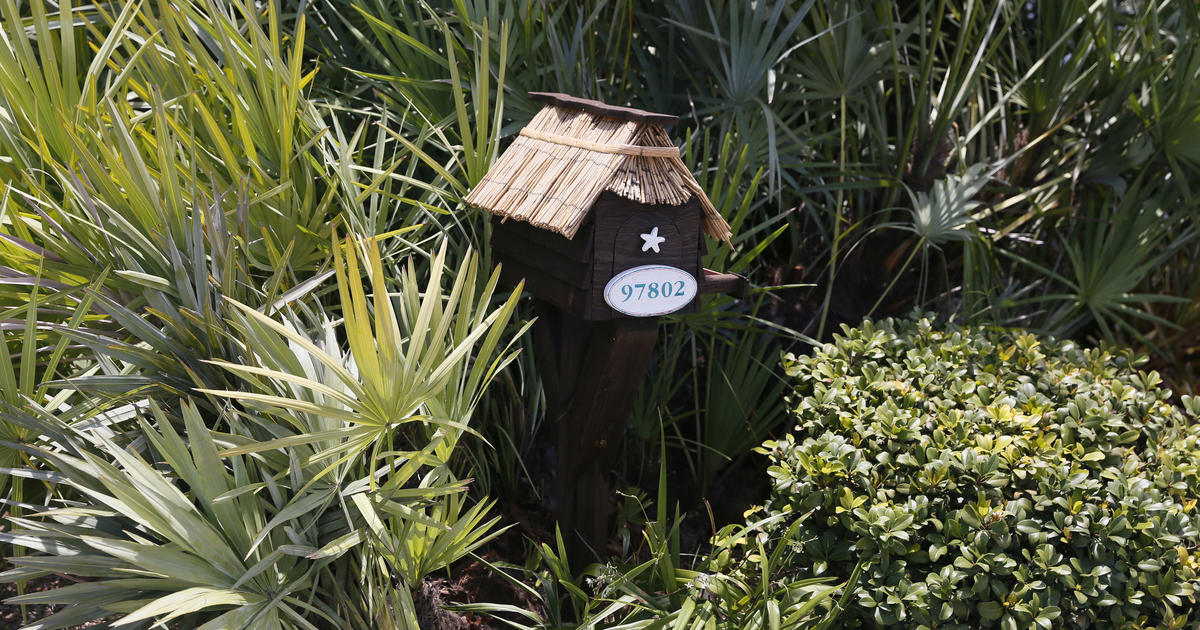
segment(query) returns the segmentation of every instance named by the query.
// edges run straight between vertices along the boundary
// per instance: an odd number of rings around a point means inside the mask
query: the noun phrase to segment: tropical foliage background
[[[66,628],[97,618],[184,628],[426,628],[441,614],[430,582],[473,560],[512,590],[509,602],[460,606],[457,616],[500,615],[488,623],[525,627],[700,625],[795,627],[831,622],[848,575],[811,579],[786,571],[788,547],[745,544],[772,529],[742,512],[769,484],[751,448],[782,431],[787,412],[779,349],[802,353],[847,322],[919,309],[968,324],[1016,326],[1090,343],[1124,344],[1147,353],[1176,392],[1195,392],[1200,351],[1200,80],[1200,7],[1170,0],[1065,0],[1039,3],[956,0],[737,1],[317,0],[301,2],[0,0],[0,461],[8,583],[65,573],[79,582],[22,596],[8,605],[66,604],[31,628]],[[527,299],[498,281],[488,251],[486,218],[460,201],[536,108],[526,93],[562,92],[684,116],[675,133],[698,179],[735,230],[732,249],[710,242],[707,267],[746,274],[754,287],[748,299],[709,298],[700,313],[667,320],[614,474],[621,486],[608,564],[567,557],[544,507],[553,461],[538,370],[531,358]]]

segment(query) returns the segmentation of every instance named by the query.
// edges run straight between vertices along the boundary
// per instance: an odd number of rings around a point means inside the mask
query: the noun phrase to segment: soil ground
[[[23,625],[50,615],[52,610],[48,605],[36,605],[26,606],[24,612],[20,606],[6,604],[0,604],[0,630],[16,630]],[[69,585],[72,581],[56,575],[29,581],[24,588],[25,593],[37,592]],[[17,585],[13,583],[2,583],[0,587],[0,602],[19,595]],[[94,621],[76,628],[87,628],[102,625],[104,621]],[[6,562],[5,570],[12,568]]]

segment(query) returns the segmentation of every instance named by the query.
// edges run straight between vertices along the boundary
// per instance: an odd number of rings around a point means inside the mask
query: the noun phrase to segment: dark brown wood
[[[537,269],[575,288],[585,291],[589,288],[592,280],[592,270],[590,262],[573,260],[534,244],[520,241],[503,232],[494,232],[492,241],[494,258],[503,262],[518,262],[528,267]]]
[[[514,285],[523,281],[525,291],[559,307],[567,312],[582,316],[588,307],[590,296],[588,292],[568,284],[546,273],[539,268],[535,268],[513,259],[501,260],[501,278],[507,283]]]
[[[679,268],[692,275],[702,287],[704,282],[700,262],[703,252],[702,224],[703,213],[697,198],[679,206],[639,204],[609,192],[603,192],[593,205],[590,214],[574,238],[570,239],[519,221],[493,222],[492,245],[495,260],[503,264],[506,279],[515,282],[525,278],[527,291],[587,320],[602,321],[631,317],[611,308],[604,300],[603,291],[609,280],[622,271],[642,265],[661,264]],[[659,227],[659,235],[665,238],[658,251],[642,251],[642,235],[655,227]],[[698,299],[676,312],[687,313],[698,311]]]
[[[706,268],[702,270],[702,276],[699,280],[698,293],[702,295],[721,293],[735,296],[740,299],[744,299],[747,293],[748,283],[747,278],[738,274],[716,272]]]
[[[680,206],[638,204],[606,191],[598,198],[593,207],[595,256],[587,317],[594,320],[617,319],[630,317],[614,310],[604,301],[603,292],[608,281],[619,272],[642,265],[661,264],[679,268],[689,273],[700,282],[700,257],[702,212],[698,200],[694,199]],[[659,252],[640,250],[644,242],[639,235],[649,231],[654,227],[659,227],[659,234],[668,238],[660,245]],[[685,313],[696,312],[699,301],[695,301],[676,312]]]
[[[578,110],[602,116],[661,125],[673,125],[678,122],[678,117],[666,114],[656,113],[633,108],[611,105],[598,101],[576,97],[560,93],[538,92],[530,92],[529,97],[534,100],[565,108]]]
[[[603,554],[602,544],[607,537],[611,495],[608,478],[639,388],[652,355],[657,334],[657,318],[626,319],[591,322],[564,312],[543,300],[535,303],[535,352],[547,399],[547,417],[553,420],[557,433],[557,462],[553,498],[556,512],[572,558],[594,557]]]
[[[500,235],[505,239],[527,245],[534,245],[558,254],[568,259],[583,262],[590,262],[592,258],[592,234],[593,222],[590,217],[581,225],[574,238],[570,239],[551,231],[535,227],[523,221],[512,219],[504,221],[492,217],[493,241]]]
[[[590,286],[594,275],[591,268],[593,253],[593,222],[588,218],[572,240],[518,221],[501,222],[493,219],[491,242],[494,260],[500,263],[502,276],[506,282],[515,284],[523,280],[526,292],[539,297],[573,314],[584,316],[590,307]]]
[[[575,389],[586,346],[587,332],[592,324],[577,316],[570,315],[550,302],[535,298],[534,311],[537,320],[533,327],[534,337],[534,350],[548,408],[547,417],[558,421]]]

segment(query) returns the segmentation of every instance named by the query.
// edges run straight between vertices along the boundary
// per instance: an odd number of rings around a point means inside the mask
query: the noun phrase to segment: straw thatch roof
[[[530,95],[546,103],[466,198],[467,202],[504,218],[519,220],[573,238],[596,199],[605,190],[647,205],[682,205],[696,195],[704,212],[704,231],[717,239],[729,242],[730,229],[682,161],[680,154],[663,127],[676,118],[557,94],[534,93]]]

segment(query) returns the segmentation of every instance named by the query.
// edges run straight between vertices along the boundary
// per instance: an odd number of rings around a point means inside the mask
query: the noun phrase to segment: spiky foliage
[[[437,375],[372,367],[370,344],[335,333],[344,316],[386,337],[419,320],[426,298],[381,310],[367,289],[345,301],[328,280],[352,281],[351,258],[333,228],[351,233],[357,263],[379,248],[380,273],[441,296],[495,297],[484,270],[459,280],[473,244],[488,271],[487,224],[460,200],[534,109],[527,90],[562,91],[684,116],[680,137],[687,162],[735,232],[732,250],[710,244],[705,266],[747,273],[758,287],[746,301],[710,297],[700,313],[669,321],[659,362],[639,403],[622,468],[628,480],[652,474],[663,443],[700,486],[721,483],[725,462],[744,461],[738,449],[777,427],[779,379],[763,355],[777,342],[802,345],[864,315],[924,306],[961,319],[1026,325],[1063,335],[1132,341],[1152,350],[1186,390],[1200,332],[1200,237],[1195,230],[1200,15],[1194,3],[1073,0],[1051,3],[970,0],[757,2],[682,0],[656,3],[362,0],[278,4],[228,0],[136,0],[117,4],[0,0],[0,305],[1,465],[11,468],[5,499],[20,516],[113,490],[53,475],[47,466],[106,466],[114,488],[141,466],[114,447],[152,467],[208,520],[176,463],[141,428],[191,444],[190,414],[212,433],[228,475],[240,467],[272,476],[250,504],[269,514],[344,471],[346,454],[429,453],[410,489],[456,488],[475,477],[474,494],[449,491],[398,516],[365,491],[321,518],[359,514],[359,536],[308,585],[354,584],[346,608],[292,608],[310,624],[404,625],[380,612],[412,608],[392,583],[445,564],[447,534],[434,521],[463,523],[459,531],[488,531],[484,495],[523,495],[526,457],[540,436],[543,399],[536,367],[525,352],[497,374],[460,363]],[[425,349],[390,356],[376,346],[374,365],[452,351],[490,310],[479,303],[453,315],[432,306]],[[419,412],[454,424],[412,419],[392,429],[356,425],[348,418],[400,414],[390,393],[421,382],[443,393],[425,399]],[[252,454],[228,450],[313,432],[346,432]],[[347,366],[350,382],[288,335],[302,337]],[[168,544],[128,521],[104,523],[158,545]],[[288,448],[308,452],[284,471],[273,458]],[[491,328],[468,354],[481,352],[500,328]],[[481,397],[477,389],[494,377],[504,385]],[[317,454],[333,458],[313,472]]]
[[[226,431],[215,432],[192,400],[179,405],[182,418],[172,418],[151,398],[131,398],[134,426],[101,432],[68,423],[55,414],[21,414],[13,420],[35,434],[53,436],[48,444],[20,446],[21,454],[39,461],[43,471],[24,474],[71,490],[34,517],[14,520],[15,529],[0,539],[40,553],[18,559],[4,580],[28,579],[54,572],[96,578],[94,582],[18,597],[11,602],[68,604],[66,608],[33,628],[60,628],[118,614],[117,626],[184,618],[188,627],[307,628],[329,626],[418,627],[411,605],[391,607],[378,593],[415,588],[427,573],[449,565],[495,535],[496,518],[486,519],[490,504],[464,498],[465,485],[447,466],[483,388],[515,355],[501,342],[520,293],[515,290],[497,309],[490,308],[497,275],[477,284],[478,262],[473,257],[458,268],[450,293],[443,293],[444,250],[434,259],[430,278],[420,280],[412,267],[402,276],[395,308],[377,246],[366,244],[365,262],[374,292],[364,288],[355,241],[348,238],[336,262],[343,317],[340,326],[321,316],[311,337],[303,317],[272,318],[240,303],[229,323],[243,349],[244,363],[214,362],[237,376],[238,389],[196,391],[230,401],[218,405]],[[365,573],[370,589],[357,583]]]

